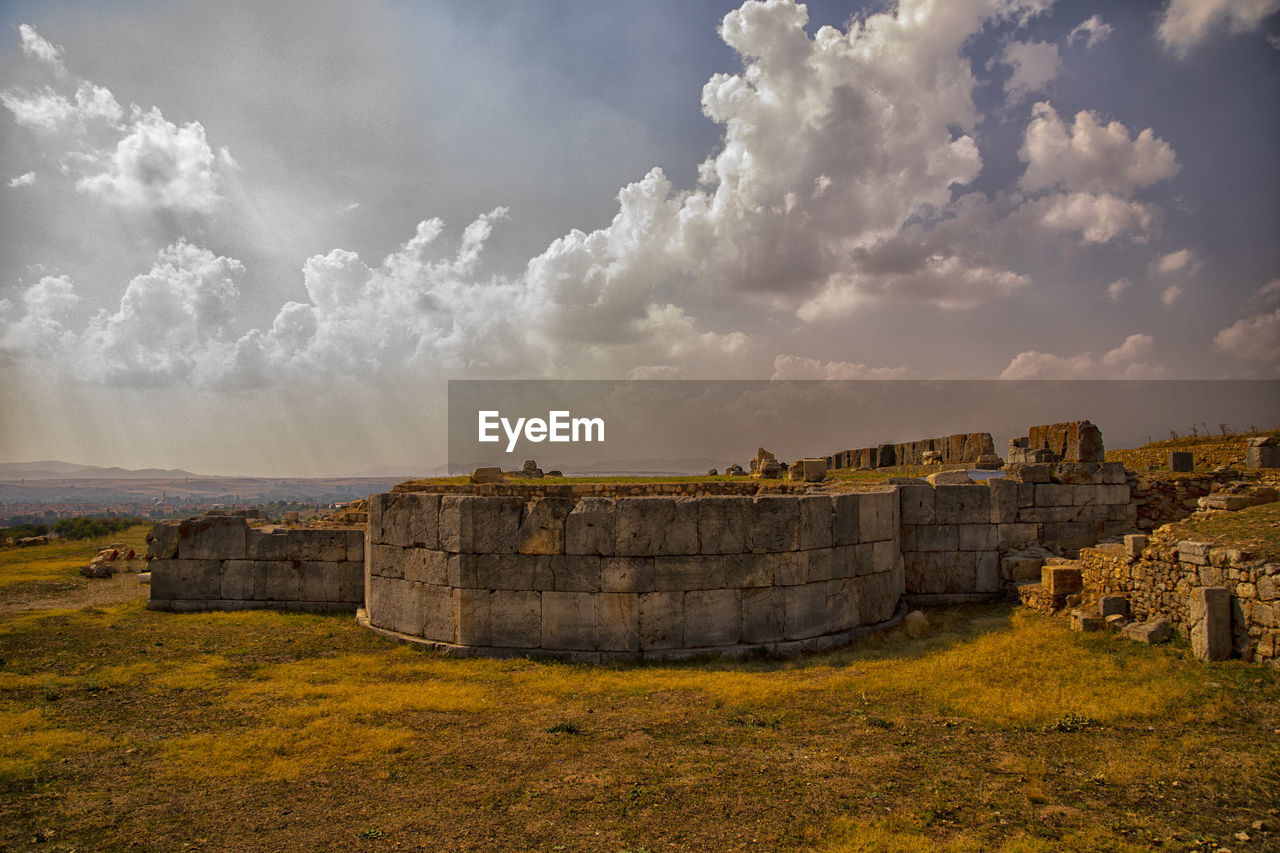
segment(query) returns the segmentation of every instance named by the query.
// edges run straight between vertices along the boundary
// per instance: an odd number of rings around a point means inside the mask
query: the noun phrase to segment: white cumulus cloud
[[[1154,348],[1155,338],[1141,333],[1128,336],[1121,345],[1107,352],[1099,359],[1087,352],[1072,356],[1064,356],[1032,350],[1017,354],[1000,375],[1000,379],[1115,379],[1152,378],[1160,375],[1161,369],[1143,361]]]
[[[1216,349],[1236,359],[1260,363],[1271,368],[1273,372],[1280,374],[1280,307],[1271,313],[1265,313],[1243,318],[1232,325],[1219,331],[1213,342]]]
[[[1169,285],[1161,292],[1161,299],[1164,305],[1171,306],[1179,299],[1183,291],[1182,288],[1176,285]]]
[[[1181,249],[1161,256],[1153,262],[1152,269],[1161,275],[1168,276],[1176,274],[1193,275],[1202,268],[1203,262],[1190,249]]]
[[[912,378],[914,372],[905,367],[871,367],[864,364],[844,361],[825,361],[792,355],[780,354],[774,360],[772,380],[795,380],[810,379],[833,380],[895,380]]]
[[[1043,92],[1056,77],[1060,67],[1060,58],[1057,45],[1051,43],[1032,41],[1013,41],[1006,46],[1000,57],[1000,62],[1012,70],[1004,85],[1008,104],[1013,106],[1035,92]]]
[[[1068,42],[1073,43],[1078,39],[1082,38],[1086,39],[1086,47],[1091,48],[1105,40],[1111,35],[1113,28],[1102,19],[1100,15],[1095,14],[1075,27],[1068,36]]]
[[[1177,56],[1184,56],[1206,39],[1212,30],[1225,26],[1231,33],[1241,33],[1258,29],[1264,20],[1280,10],[1280,0],[1169,0],[1156,32],[1165,47]]]
[[[9,187],[14,188],[24,186],[30,186],[34,184],[36,177],[34,171],[29,171],[13,178],[8,183]]]
[[[1106,293],[1107,297],[1113,301],[1118,301],[1126,290],[1132,285],[1128,278],[1122,277],[1112,282],[1107,288]]]

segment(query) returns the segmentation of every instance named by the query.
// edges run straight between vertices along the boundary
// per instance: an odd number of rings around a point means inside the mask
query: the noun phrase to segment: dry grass
[[[1225,547],[1236,548],[1269,560],[1280,560],[1280,501],[1236,511],[1217,513],[1205,516],[1193,516],[1168,526],[1174,542],[1185,539],[1211,542]]]
[[[1180,648],[1153,649],[1067,632],[1060,623],[996,605],[934,612],[934,632],[916,641],[894,633],[836,652],[793,659],[604,667],[518,660],[452,659],[394,645],[357,628],[350,618],[259,612],[174,615],[129,605],[27,614],[0,619],[0,846],[14,849],[433,850],[986,850],[1141,849],[1211,840],[1247,849],[1231,836],[1257,819],[1275,823],[1280,708],[1275,672],[1239,663],[1199,665]]]
[[[70,541],[58,539],[47,545],[24,547],[11,547],[0,549],[0,596],[21,595],[45,592],[54,592],[85,586],[87,581],[77,573],[108,543],[121,543],[135,550],[141,555],[146,553],[145,537],[153,525],[141,524],[108,536],[95,539]],[[140,559],[134,564],[142,565]]]

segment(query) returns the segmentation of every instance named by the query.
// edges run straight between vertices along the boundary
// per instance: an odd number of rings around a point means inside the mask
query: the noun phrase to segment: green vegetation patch
[[[1219,546],[1237,549],[1268,560],[1280,560],[1280,502],[1274,502],[1237,511],[1216,513],[1205,516],[1193,516],[1170,525],[1169,532],[1176,542],[1186,539],[1211,542]]]

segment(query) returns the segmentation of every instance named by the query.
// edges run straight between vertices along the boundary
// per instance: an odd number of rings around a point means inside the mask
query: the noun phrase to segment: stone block
[[[1245,468],[1249,470],[1269,469],[1280,468],[1280,447],[1274,446],[1251,444],[1246,447]]]
[[[418,634],[428,639],[444,642],[455,642],[457,636],[455,621],[454,590],[444,587],[413,583],[411,587],[411,600],[417,609],[414,620],[419,626]]]
[[[975,592],[982,593],[993,593],[998,591],[1000,587],[1000,555],[998,551],[992,550],[977,553],[975,558],[976,562],[975,573]]]
[[[370,577],[370,592],[367,604],[370,621],[374,626],[415,636],[422,636],[422,611],[418,594],[413,584],[402,579],[375,576]]]
[[[788,586],[806,583],[808,579],[808,559],[799,552],[792,551],[759,556],[763,559],[768,559],[772,564],[775,585]]]
[[[753,520],[750,546],[753,553],[766,553],[797,551],[799,540],[799,504],[793,497],[762,494],[753,501]]]
[[[697,501],[697,516],[699,553],[712,555],[725,554],[740,554],[749,550],[753,506],[751,498],[739,496],[710,496]]]
[[[977,592],[977,552],[956,552],[952,554],[942,554],[943,562],[946,567],[946,583],[944,591],[948,593],[969,594]]]
[[[930,485],[937,486],[945,486],[972,484],[974,482],[966,470],[951,470],[936,472],[927,476],[926,480]]]
[[[361,563],[353,561],[347,561],[339,564],[339,601],[352,604],[361,605],[365,603],[365,580],[364,567]]]
[[[640,593],[653,591],[655,587],[655,557],[602,557],[600,561],[600,588],[603,592],[616,593]]]
[[[956,525],[935,524],[918,526],[914,530],[915,549],[921,551],[954,551],[958,549],[959,533]]]
[[[285,554],[277,559],[336,562],[347,559],[346,538],[346,531],[339,529],[323,529],[291,529],[286,531]]]
[[[1148,541],[1148,536],[1144,534],[1129,534],[1124,536],[1124,551],[1126,556],[1132,559],[1140,559],[1142,556],[1142,551],[1147,547]]]
[[[1190,472],[1194,471],[1194,457],[1193,453],[1185,451],[1170,451],[1168,455],[1168,470],[1172,472]]]
[[[871,543],[872,553],[870,573],[890,572],[894,569],[902,557],[901,552],[896,548],[891,540],[881,540]]]
[[[177,552],[178,557],[183,560],[222,560],[226,559],[241,560],[247,558],[247,524],[243,517],[200,516],[182,521],[179,526]]]
[[[1045,483],[1038,483],[1035,487],[1035,507],[1072,506],[1075,502],[1075,491],[1073,486],[1065,484]]]
[[[257,592],[257,575],[262,565],[260,561],[242,560],[228,560],[221,563],[220,593],[212,597],[227,600],[252,600]],[[158,561],[151,561],[153,573]],[[152,583],[153,595],[155,587]]]
[[[598,636],[594,593],[546,591],[542,595],[542,647],[549,649],[572,650],[595,650],[598,646]]]
[[[1169,621],[1163,618],[1141,623],[1134,623],[1127,626],[1121,631],[1121,636],[1134,641],[1153,645],[1167,642],[1173,638],[1174,634],[1173,629]]]
[[[934,509],[935,488],[927,485],[904,485],[899,487],[900,519],[902,525],[931,524],[935,522]]]
[[[890,491],[868,492],[860,493],[859,508],[860,514],[859,519],[860,541],[866,542],[870,541],[892,539],[896,537],[900,524],[899,499],[895,489]]]
[[[516,552],[523,554],[551,555],[564,553],[566,519],[575,506],[571,499],[545,497],[532,499],[527,505],[518,531]]]
[[[720,563],[722,571],[722,582],[725,588],[748,588],[772,586],[774,582],[775,555],[759,554],[732,554],[714,558]],[[814,569],[811,562],[807,568]]]
[[[1073,631],[1084,632],[1094,632],[1104,630],[1108,627],[1103,617],[1085,613],[1085,612],[1077,610],[1071,612],[1071,627]]]
[[[796,498],[799,504],[799,546],[800,550],[829,549],[833,543],[833,525],[834,517],[833,504],[829,495],[813,495]]]
[[[366,554],[366,531],[358,529],[348,529],[344,531],[345,537],[346,561],[363,562]]]
[[[1041,582],[1046,594],[1054,599],[1078,592],[1082,589],[1082,572],[1078,564],[1054,565],[1043,565],[1041,576]]]
[[[827,632],[826,593],[826,582],[818,582],[782,588],[784,615],[784,637],[789,640],[804,639],[822,635]]]
[[[1060,523],[1048,523],[1041,525],[1040,536],[1043,546],[1051,550],[1074,552],[1097,543],[1097,527],[1093,521],[1073,521]]]
[[[1231,626],[1231,595],[1225,587],[1197,587],[1191,592],[1189,620],[1192,651],[1198,659],[1209,661],[1224,660],[1230,658],[1232,649]]]
[[[304,562],[301,567],[300,578],[300,593],[299,600],[307,602],[327,602],[340,600],[339,583],[341,562],[334,561],[330,562],[316,561],[314,562]]]
[[[578,501],[565,520],[564,553],[569,554],[608,556],[615,554],[615,500],[589,497]]]
[[[994,523],[1012,523],[1018,521],[1018,484],[1004,477],[997,477],[986,480],[985,484],[988,489],[990,507],[989,522]]]
[[[246,537],[246,554],[248,560],[276,560],[291,559],[289,548],[288,530],[280,529],[269,532],[253,529],[248,529]]]
[[[444,495],[440,498],[439,521],[439,538],[441,549],[456,554],[514,553],[517,547],[524,503],[520,498],[495,496]]]
[[[784,638],[785,620],[782,589],[773,587],[745,589],[742,592],[742,642],[750,644],[771,643],[780,641]]]
[[[1128,475],[1122,463],[1118,462],[1104,462],[1096,476],[1097,481],[1104,484],[1115,485],[1125,485],[1127,482]]]
[[[697,501],[659,497],[617,498],[615,525],[615,554],[619,556],[688,555],[698,553]]]
[[[639,650],[639,615],[637,597],[631,594],[615,594],[603,593],[595,597],[597,625],[597,648],[602,651],[625,652],[633,652]]]
[[[258,564],[262,567],[256,575],[257,581],[254,598],[258,600],[280,602],[301,600],[302,563],[298,561],[271,561]]]
[[[1035,464],[1012,463],[1006,466],[1006,476],[1015,482],[1021,484],[1049,484],[1052,479],[1051,470],[1047,465]]]
[[[1177,543],[1177,554],[1180,562],[1201,566],[1209,565],[1209,554],[1212,544],[1207,542],[1199,542],[1188,540],[1184,540]]]
[[[870,625],[886,621],[894,614],[902,589],[895,581],[894,574],[871,574],[855,580],[858,597],[861,623]]]
[[[601,587],[600,557],[582,555],[566,556],[549,556],[554,589],[558,591],[585,592],[598,592]]]
[[[997,548],[998,538],[997,526],[987,523],[981,524],[962,524],[957,526],[957,546],[960,550],[973,551],[983,551]]]
[[[1128,616],[1130,611],[1128,599],[1123,596],[1117,595],[1108,595],[1100,597],[1099,606],[1099,615],[1105,618],[1114,615]]]
[[[837,561],[832,548],[826,548],[809,551],[799,552],[798,556],[805,564],[804,582],[826,581],[845,576],[840,570],[841,566]],[[876,543],[880,544],[892,544],[890,543]]]
[[[478,572],[479,560],[477,554],[448,554],[446,568],[449,586],[456,588],[480,588]]]
[[[1038,540],[1037,526],[1033,523],[1006,523],[996,525],[997,547],[1002,550],[1007,550],[1025,547],[1037,544]]]
[[[833,511],[833,544],[837,546],[856,545],[860,540],[859,521],[860,517],[859,496],[856,492],[832,495]]]
[[[494,590],[489,597],[491,642],[493,646],[503,648],[536,648],[541,644],[542,630],[542,614],[541,593],[536,591],[514,590]]]
[[[670,591],[720,588],[724,585],[723,576],[723,566],[716,560],[695,556],[666,556],[654,557],[654,575],[653,586],[655,591]]]
[[[685,618],[684,637],[685,647],[696,648],[738,644],[741,637],[741,591],[736,589],[689,590],[684,596],[684,612]]]
[[[557,555],[484,554],[474,556],[475,588],[494,590],[523,591],[551,589],[555,588],[554,561],[561,558]],[[458,579],[462,581],[465,570],[463,555],[456,555]],[[446,577],[448,569],[448,561],[456,559],[451,555],[446,562]]]
[[[155,524],[147,537],[148,546],[146,554],[149,559],[176,559],[178,551],[180,521],[162,521]]]
[[[676,591],[663,591],[639,594],[639,620],[640,646],[642,650],[674,649],[684,647],[684,592]]]
[[[862,579],[843,578],[829,581],[826,585],[826,617],[827,621],[825,633],[850,629],[860,624],[860,606]]]
[[[442,551],[432,549],[416,548],[394,549],[399,554],[403,578],[412,582],[424,583],[443,586],[448,584],[448,554]],[[376,546],[384,549],[390,546]]]
[[[1259,575],[1256,582],[1257,592],[1257,597],[1261,600],[1271,600],[1280,599],[1280,576],[1272,575]]]
[[[439,544],[438,534],[439,512],[442,496],[432,493],[413,492],[409,493],[385,493],[371,496],[368,506],[370,535],[375,544],[385,544],[403,547],[423,547],[436,548]]]
[[[453,589],[452,594],[455,643],[467,646],[489,646],[491,642],[491,632],[490,591],[475,589]]]
[[[946,590],[948,565],[943,552],[916,552],[903,553],[905,592],[915,594],[935,594]]]

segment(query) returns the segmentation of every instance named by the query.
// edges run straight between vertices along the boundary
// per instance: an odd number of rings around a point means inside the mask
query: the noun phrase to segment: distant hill
[[[16,463],[0,463],[0,480],[5,481],[59,479],[113,479],[146,480],[192,478],[203,478],[208,475],[201,475],[179,469],[143,469],[133,470],[116,467],[105,468],[53,460],[43,460],[34,462]]]

